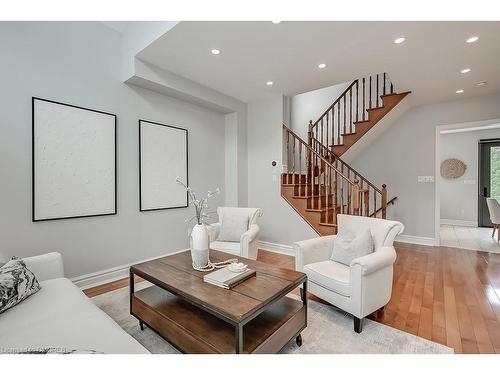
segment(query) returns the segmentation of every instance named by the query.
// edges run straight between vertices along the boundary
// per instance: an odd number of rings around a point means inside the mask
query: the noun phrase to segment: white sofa
[[[210,248],[216,250],[222,251],[233,255],[240,256],[252,259],[256,259],[258,254],[258,246],[260,229],[257,223],[258,218],[262,216],[262,210],[259,208],[238,208],[218,207],[217,211],[219,219],[219,222],[209,225],[210,241]],[[239,242],[231,242],[218,240],[220,230],[223,216],[229,211],[226,209],[230,209],[234,214],[235,210],[240,215],[248,216],[248,230],[242,234]]]
[[[34,274],[42,287],[40,291],[0,315],[0,352],[11,349],[20,350],[43,348],[63,348],[67,350],[90,351],[121,354],[149,353],[143,346],[127,333],[105,313],[101,310],[76,286],[64,276],[63,262],[60,254],[55,252],[23,259],[26,265]]]
[[[375,248],[373,253],[352,260],[349,266],[330,260],[332,252],[335,235],[316,238],[294,243],[294,247],[296,258],[296,269],[307,274],[309,291],[316,296],[353,315],[354,321],[354,329],[357,333],[361,333],[363,318],[386,305],[389,301],[392,293],[393,265],[396,259],[396,254],[393,244],[395,237],[403,231],[404,227],[400,222],[352,215],[338,215],[338,234],[348,231],[356,234],[363,230],[369,229],[373,238]]]

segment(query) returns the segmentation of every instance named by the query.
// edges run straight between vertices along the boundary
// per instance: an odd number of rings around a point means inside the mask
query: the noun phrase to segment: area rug
[[[313,301],[309,301],[308,320],[308,327],[302,332],[303,344],[300,348],[293,341],[284,348],[282,353],[301,354],[453,354],[453,349],[370,320],[365,318],[362,334],[354,333],[352,318],[347,314],[332,307]],[[149,328],[140,331],[138,320],[129,314],[129,289],[126,287],[93,297],[93,302],[104,311],[127,332],[152,353],[174,354],[179,352],[172,346]],[[136,283],[136,290],[149,286],[147,282]]]

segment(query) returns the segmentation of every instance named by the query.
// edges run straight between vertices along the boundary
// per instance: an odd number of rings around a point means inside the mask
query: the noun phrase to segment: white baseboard
[[[263,249],[264,250],[278,253],[290,256],[295,256],[295,254],[293,250],[293,247],[289,245],[280,244],[264,241],[259,241],[259,249]]]
[[[72,278],[71,281],[77,286],[82,289],[85,289],[94,287],[115,281],[125,278],[129,276],[129,269],[132,265],[143,262],[159,258],[164,256],[176,254],[185,251],[189,249],[181,249],[183,250],[176,251],[166,254],[160,255],[150,258],[119,266],[103,270]]]
[[[474,227],[478,227],[478,222],[476,221],[456,220],[446,219],[441,219],[440,222],[441,225],[448,225],[461,226]]]
[[[395,240],[395,241],[414,244],[430,246],[435,246],[435,242],[436,242],[435,238],[431,237],[426,237],[407,235],[398,235]]]

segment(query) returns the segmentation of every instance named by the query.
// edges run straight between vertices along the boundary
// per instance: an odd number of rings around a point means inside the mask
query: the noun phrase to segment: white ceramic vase
[[[191,253],[193,264],[197,267],[204,267],[208,265],[209,257],[209,233],[207,227],[203,224],[198,224],[193,227],[190,238],[190,245]]]

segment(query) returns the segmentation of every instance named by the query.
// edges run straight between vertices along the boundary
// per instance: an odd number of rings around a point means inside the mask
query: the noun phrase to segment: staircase
[[[346,214],[386,218],[388,205],[393,204],[397,197],[388,200],[386,184],[379,188],[341,159],[342,155],[411,92],[395,93],[387,74],[384,73],[356,80],[341,94],[316,122],[310,121],[307,142],[301,138],[284,124],[283,127],[283,148],[286,171],[282,174],[281,187],[281,195],[311,227],[320,235],[328,235],[337,233],[337,214]]]

